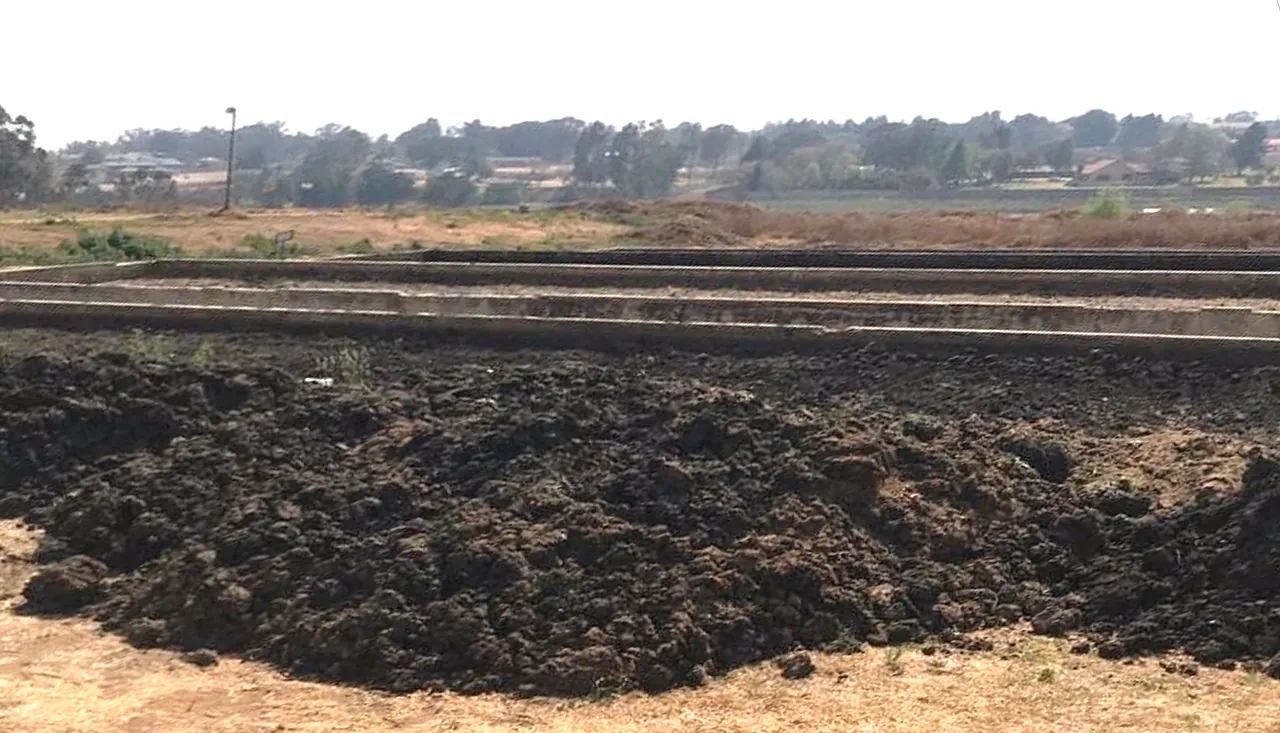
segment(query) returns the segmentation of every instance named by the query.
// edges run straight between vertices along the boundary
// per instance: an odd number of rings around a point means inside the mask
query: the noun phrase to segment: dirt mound
[[[1204,661],[1267,658],[1280,651],[1280,615],[1271,610],[1280,586],[1280,470],[1270,458],[1254,457],[1238,494],[1210,494],[1164,509],[1121,487],[1085,495],[1064,476],[1089,461],[1055,444],[1010,441],[1009,424],[980,415],[923,417],[877,399],[799,404],[745,388],[742,374],[771,364],[683,361],[671,369],[652,357],[607,364],[565,356],[533,365],[444,359],[381,375],[377,391],[314,388],[271,366],[231,370],[134,364],[125,356],[76,360],[18,359],[0,373],[0,505],[48,530],[39,556],[50,563],[81,555],[102,562],[114,577],[92,613],[136,644],[243,653],[303,676],[402,690],[423,688],[578,695],[611,688],[667,689],[795,649],[850,642],[899,643],[1033,617],[1047,634],[1084,630],[1109,654],[1183,647]],[[759,383],[804,381],[804,361],[799,359]],[[847,373],[871,372],[876,357],[859,353],[838,360]],[[1055,369],[1037,362],[1035,372],[1051,385]],[[1084,392],[1092,381],[1077,370],[1071,382]]]
[[[655,225],[644,227],[626,235],[626,239],[643,242],[647,246],[656,246],[672,248],[690,247],[697,248],[720,247],[738,247],[743,245],[746,240],[717,226],[714,222],[692,215],[680,215]]]
[[[922,211],[887,213],[864,211],[822,212],[785,211],[710,199],[696,200],[586,202],[567,207],[589,218],[597,218],[637,227],[631,237],[657,245],[698,246],[687,239],[661,236],[668,220],[696,219],[703,230],[734,238],[736,246],[784,243],[788,246],[854,246],[870,248],[935,248],[946,249],[984,247],[1034,248],[1217,248],[1230,249],[1273,248],[1280,245],[1280,229],[1275,212],[1255,213],[1244,216],[1208,216],[1172,210],[1156,215],[1135,214],[1117,219],[1100,219],[1081,215],[1075,210],[1043,213],[1020,213]],[[712,238],[704,246],[717,246]]]

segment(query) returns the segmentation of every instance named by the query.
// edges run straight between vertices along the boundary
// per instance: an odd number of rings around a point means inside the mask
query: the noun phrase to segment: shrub
[[[252,233],[244,236],[237,246],[240,249],[247,249],[254,257],[263,258],[286,258],[305,254],[307,250],[298,242],[291,240],[278,244],[271,238],[258,233]]]
[[[423,201],[429,204],[447,207],[457,207],[469,205],[474,201],[478,193],[478,187],[470,179],[460,176],[447,174],[428,179],[423,195]]]
[[[364,238],[340,246],[337,248],[340,253],[347,254],[368,254],[374,252],[375,248],[368,238]]]
[[[511,206],[518,205],[524,201],[526,190],[526,186],[516,183],[503,183],[501,184],[491,184],[486,187],[481,201],[482,205]]]
[[[1082,213],[1086,216],[1092,218],[1113,220],[1126,218],[1131,211],[1127,197],[1120,191],[1108,188],[1100,191],[1087,203],[1082,208]]]
[[[75,240],[65,240],[58,245],[59,251],[69,259],[75,261],[146,260],[177,256],[182,253],[180,249],[167,241],[153,236],[140,235],[118,228],[105,235],[100,232],[82,231]]]

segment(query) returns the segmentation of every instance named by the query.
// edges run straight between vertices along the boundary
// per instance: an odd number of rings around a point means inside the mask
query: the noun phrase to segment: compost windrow
[[[607,689],[666,690],[797,649],[906,642],[1028,620],[1043,634],[1083,633],[1108,657],[1180,649],[1209,663],[1269,659],[1280,651],[1280,467],[1263,451],[1249,457],[1239,491],[1204,491],[1169,507],[1127,484],[1086,492],[1077,479],[1099,459],[1027,427],[1051,417],[1068,430],[1109,436],[1134,423],[1208,425],[1268,440],[1279,373],[1263,368],[1243,371],[1112,358],[930,357],[862,351],[818,357],[735,358],[674,354],[616,356],[407,348],[308,361],[284,346],[327,354],[331,343],[267,340],[204,365],[81,346],[65,355],[14,352],[0,362],[0,514],[22,517],[45,531],[38,559],[47,565],[26,590],[31,611],[89,613],[136,645],[238,653],[297,675],[395,690],[438,689],[580,696]]]

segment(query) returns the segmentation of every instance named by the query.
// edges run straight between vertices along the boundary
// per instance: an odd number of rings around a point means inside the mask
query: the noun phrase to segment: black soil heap
[[[1010,412],[1053,409],[1053,372],[1042,363],[924,363],[859,352],[822,363],[801,360],[613,359],[559,354],[432,358],[379,372],[372,386],[324,389],[268,365],[231,370],[137,363],[119,354],[67,360],[33,356],[0,368],[0,514],[25,517],[48,532],[39,559],[53,564],[26,591],[33,610],[89,612],[136,644],[234,652],[271,662],[294,674],[398,690],[438,688],[577,695],[603,688],[667,689],[795,649],[860,640],[890,644],[1032,618],[1040,633],[1085,632],[1110,656],[1182,648],[1204,662],[1269,658],[1280,650],[1280,464],[1255,456],[1240,494],[1213,494],[1158,511],[1146,496],[1119,489],[1083,496],[1066,481],[1076,460],[1059,446],[1010,437]],[[960,397],[923,418],[901,403],[943,387],[921,384],[886,398],[866,376],[918,370],[935,385],[980,367],[1033,374],[1025,392],[1012,395],[1004,377],[984,382],[985,415]],[[1070,364],[1056,368],[1080,395],[1108,388],[1097,370],[1119,369],[1113,389],[1150,380],[1184,391],[1184,374]],[[813,387],[822,374],[839,374],[843,389]],[[1258,371],[1249,378],[1277,383],[1277,375]],[[1205,404],[1227,399],[1206,386]],[[1127,419],[1107,411],[1101,423]]]

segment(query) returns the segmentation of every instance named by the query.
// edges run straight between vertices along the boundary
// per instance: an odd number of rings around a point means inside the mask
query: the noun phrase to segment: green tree
[[[659,121],[650,126],[643,122],[627,124],[614,137],[610,145],[608,157],[609,179],[623,196],[642,198],[666,195],[670,190],[686,157],[687,151],[669,141],[666,130]]]
[[[367,135],[353,128],[336,125],[328,125],[317,132],[311,149],[306,155],[294,173],[297,183],[297,202],[303,206],[314,207],[340,206],[350,201],[353,179],[366,162],[372,143]]]
[[[23,115],[12,116],[0,106],[0,206],[11,205],[20,201],[29,201],[39,196],[48,183],[51,173],[47,153],[36,146],[34,123]]]
[[[770,140],[763,135],[755,135],[751,143],[741,158],[741,162],[745,163],[752,162],[759,162],[768,159],[772,153],[772,145]]]
[[[733,125],[719,124],[708,129],[702,134],[699,152],[699,158],[702,162],[710,165],[714,174],[722,164],[739,133]]]
[[[1014,150],[1023,153],[1039,150],[1045,146],[1072,135],[1072,131],[1070,127],[1051,121],[1044,117],[1031,114],[1024,114],[1016,117],[1009,123],[1012,139],[1012,146]]]
[[[281,170],[281,166],[270,166],[261,169],[256,175],[251,196],[265,206],[271,208],[278,208],[293,202],[296,197],[295,181]]]
[[[986,166],[989,172],[991,180],[998,182],[1008,181],[1011,177],[1014,166],[1014,157],[1012,153],[1007,150],[1000,150],[989,156],[986,162]]]
[[[1268,132],[1265,123],[1254,122],[1232,145],[1231,153],[1239,174],[1247,168],[1260,166],[1266,153]]]
[[[993,148],[1001,150],[1008,150],[1013,144],[1014,131],[1010,124],[1003,121],[1001,114],[998,110],[973,117],[960,128],[959,133],[965,140],[982,148]]]
[[[602,122],[596,121],[582,130],[574,147],[572,176],[577,182],[587,184],[598,184],[606,182],[609,176],[606,154],[612,133],[611,129]]]
[[[463,174],[473,179],[484,179],[493,175],[493,169],[479,144],[470,144],[457,162],[457,166]]]
[[[970,160],[967,144],[962,140],[958,140],[954,145],[939,173],[941,179],[953,185],[957,184],[969,176]]]
[[[1044,148],[1044,156],[1046,163],[1057,171],[1069,171],[1072,167],[1074,156],[1074,140],[1069,137],[1061,140],[1056,143],[1051,143]]]
[[[1156,150],[1157,158],[1164,161],[1179,159],[1185,160],[1186,175],[1193,181],[1202,180],[1216,174],[1221,171],[1224,158],[1230,153],[1230,143],[1222,133],[1205,125],[1190,123],[1179,126],[1171,137],[1161,143]]]
[[[59,186],[62,195],[70,195],[85,189],[89,184],[89,170],[87,164],[78,161],[69,165],[64,169]]]
[[[410,176],[393,170],[383,161],[378,160],[366,166],[361,173],[356,195],[358,203],[365,205],[386,205],[398,203],[408,200],[413,194],[414,181]]]
[[[467,206],[474,202],[479,192],[478,186],[468,177],[458,172],[451,171],[429,179],[423,193],[423,202],[437,206],[452,207]]]
[[[575,144],[586,125],[583,121],[572,117],[546,121],[527,121],[504,127],[486,129],[486,143],[501,156],[535,157],[552,162],[563,162],[572,158]]]
[[[1159,142],[1160,130],[1164,123],[1163,116],[1155,114],[1149,114],[1141,117],[1127,116],[1121,121],[1115,139],[1115,144],[1125,149],[1144,148],[1152,147]]]
[[[952,139],[948,134],[946,124],[936,119],[915,118],[911,124],[893,123],[876,126],[864,135],[864,158],[867,163],[882,168],[901,171],[920,169],[937,172],[945,163],[952,149]]]
[[[1077,147],[1096,147],[1109,145],[1115,137],[1119,128],[1115,115],[1100,109],[1094,109],[1068,121],[1074,131],[1074,142]]]
[[[399,135],[393,143],[412,162],[429,168],[441,164],[457,152],[458,139],[444,136],[440,123],[433,117]]]
[[[1224,121],[1231,123],[1252,123],[1257,121],[1258,113],[1251,111],[1238,111],[1226,115]]]

